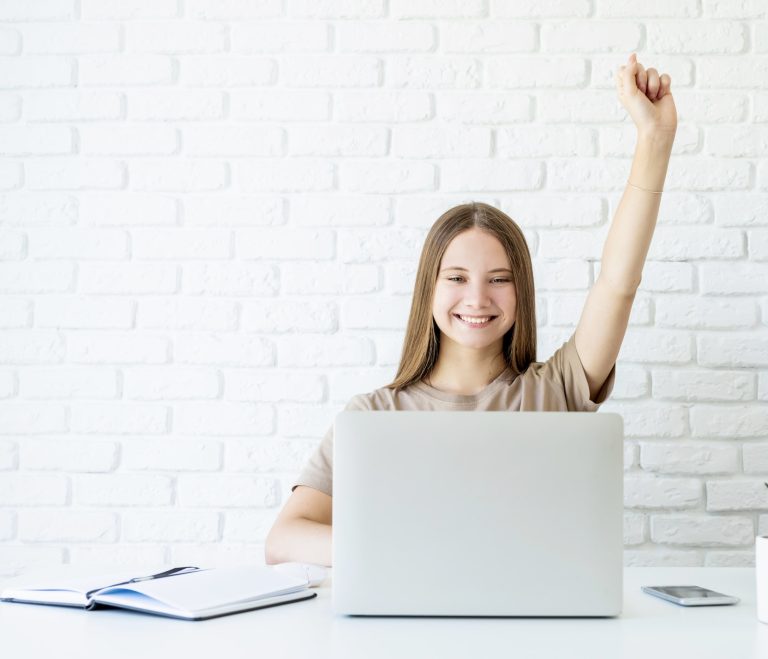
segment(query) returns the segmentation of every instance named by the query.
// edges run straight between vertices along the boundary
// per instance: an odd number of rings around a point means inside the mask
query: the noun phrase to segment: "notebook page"
[[[317,595],[309,589],[300,589],[299,591],[275,596],[269,596],[243,602],[231,603],[205,609],[188,610],[170,606],[140,593],[116,587],[109,594],[102,597],[97,597],[97,603],[105,604],[126,609],[191,620],[205,619],[212,617],[245,611],[281,603],[309,599]]]
[[[0,598],[28,599],[41,602],[48,602],[58,604],[86,605],[87,601],[85,593],[95,589],[130,580],[134,577],[160,571],[154,568],[149,568],[145,570],[132,570],[128,572],[111,572],[87,575],[83,569],[76,570],[66,575],[67,570],[48,571],[49,577],[42,573],[19,576],[7,581],[0,593]]]
[[[157,606],[158,610],[164,610],[168,607],[189,611],[203,610],[237,602],[249,601],[304,589],[309,583],[307,579],[278,572],[267,566],[239,566],[215,568],[161,579],[146,581],[118,587],[122,591],[134,591],[160,602],[164,606]],[[107,589],[97,598],[107,604],[112,598],[111,589]],[[128,594],[116,590],[115,588],[115,603]],[[142,605],[151,610],[151,603],[141,598]],[[128,596],[129,601],[137,600]]]

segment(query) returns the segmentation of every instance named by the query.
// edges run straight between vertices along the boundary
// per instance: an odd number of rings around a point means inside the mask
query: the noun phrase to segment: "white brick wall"
[[[391,381],[399,358],[419,251],[429,226],[446,208],[473,198],[497,205],[520,223],[533,249],[542,361],[573,332],[588,290],[599,273],[603,242],[623,189],[634,145],[634,127],[616,98],[612,77],[629,53],[671,75],[680,123],[657,227],[619,359],[614,395],[601,409],[625,417],[625,563],[632,565],[750,565],[755,533],[768,533],[768,225],[766,9],[759,3],[665,3],[637,15],[637,3],[435,2],[431,0],[271,0],[3,0],[0,14],[0,577],[47,563],[263,561],[263,541],[303,462],[349,397]]]

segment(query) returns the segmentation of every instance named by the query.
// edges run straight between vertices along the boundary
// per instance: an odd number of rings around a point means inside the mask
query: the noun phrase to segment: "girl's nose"
[[[478,283],[471,284],[466,291],[465,302],[477,306],[484,306],[490,298],[490,285],[486,285],[483,281]]]

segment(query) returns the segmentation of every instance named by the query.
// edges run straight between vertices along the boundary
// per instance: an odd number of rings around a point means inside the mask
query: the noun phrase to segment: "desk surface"
[[[722,658],[729,657],[749,658],[768,657],[768,625],[756,620],[754,568],[696,568],[625,568],[624,611],[618,618],[481,618],[433,617],[354,617],[334,615],[331,608],[331,575],[318,589],[314,599],[197,622],[190,622],[113,609],[86,611],[68,608],[0,602],[0,646],[3,656],[19,658],[36,657],[135,659],[139,657],[234,658],[354,658],[451,657],[602,658],[662,659],[668,657]],[[641,585],[687,585],[699,585],[742,598],[740,604],[716,607],[680,607],[641,592]]]

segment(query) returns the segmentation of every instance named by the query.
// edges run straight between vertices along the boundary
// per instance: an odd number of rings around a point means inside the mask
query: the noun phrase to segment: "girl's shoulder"
[[[370,392],[357,394],[350,399],[347,405],[346,409],[353,410],[386,410],[395,409],[395,399],[394,392],[386,387],[381,387]]]
[[[350,399],[345,409],[356,410],[365,410],[384,411],[395,410],[420,409],[424,408],[424,402],[419,394],[418,388],[412,385],[399,391],[383,386],[366,393],[357,394]]]

